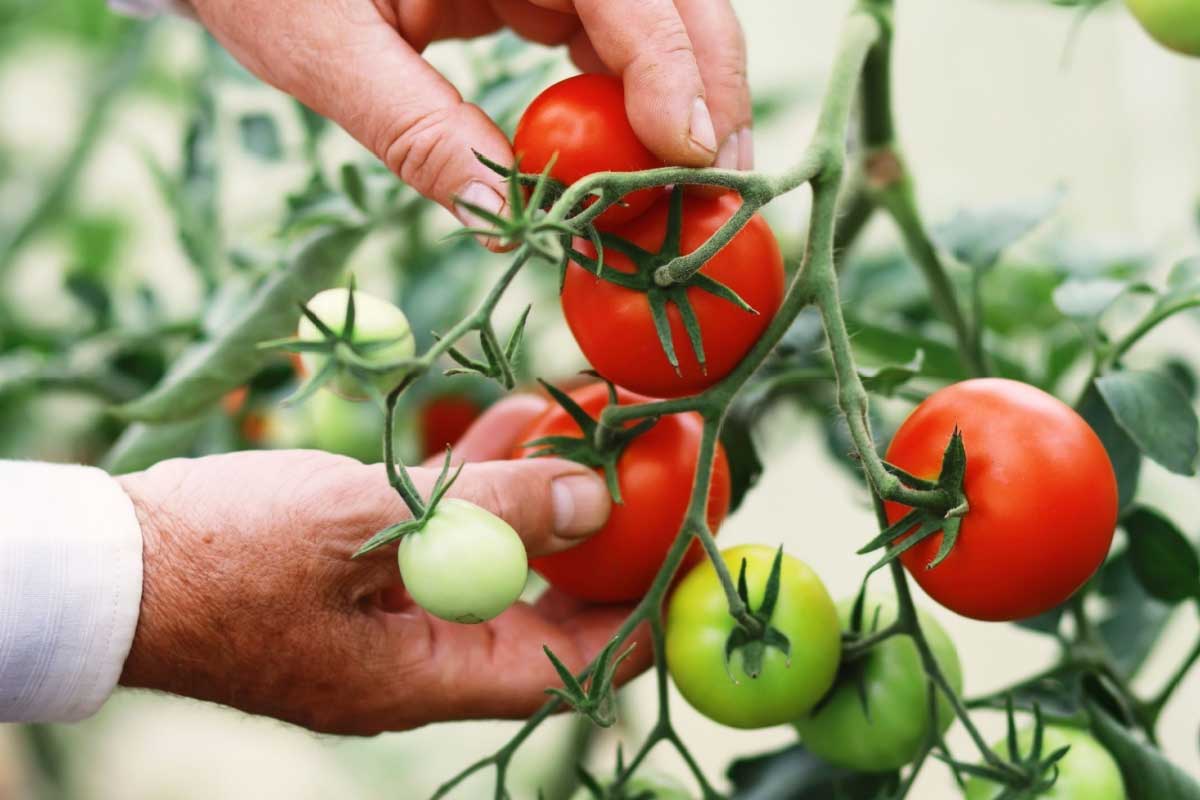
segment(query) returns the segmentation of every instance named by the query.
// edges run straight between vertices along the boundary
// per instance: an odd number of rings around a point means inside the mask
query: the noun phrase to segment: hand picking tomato
[[[618,78],[606,75],[586,74],[568,78],[547,88],[532,101],[518,122],[512,146],[524,173],[541,173],[553,157],[552,177],[568,185],[596,172],[632,172],[660,167],[664,164],[640,142],[626,117],[624,91]],[[595,222],[597,227],[606,230],[639,216],[663,193],[660,187],[633,192],[602,213]]]
[[[841,636],[837,610],[821,580],[803,561],[783,555],[778,599],[768,624],[788,638],[791,656],[772,646],[766,648],[760,674],[752,678],[744,672],[741,650],[735,650],[726,663],[726,641],[738,623],[729,614],[727,598],[713,564],[706,560],[692,569],[679,584],[671,598],[667,621],[666,656],[670,674],[685,699],[700,712],[719,723],[736,728],[760,728],[794,721],[809,711],[830,688],[836,673],[841,651]],[[745,545],[724,550],[721,556],[736,582],[744,558],[750,609],[760,607],[777,550],[761,545]]]
[[[794,723],[806,748],[832,764],[863,772],[881,772],[899,769],[913,760],[927,742],[930,728],[929,685],[917,648],[910,636],[897,634],[877,644],[856,660],[843,662],[832,690],[810,714]],[[956,692],[962,691],[962,670],[955,646],[942,627],[932,617],[918,611],[921,628],[941,670]],[[864,635],[894,623],[898,613],[895,599],[880,603],[867,600],[863,613]],[[956,718],[948,699],[939,692],[937,710],[938,731],[944,733]],[[849,628],[854,601],[850,599],[838,605],[842,626]]]
[[[1064,747],[1071,748],[1057,763],[1058,777],[1051,788],[1030,796],[1038,800],[1125,800],[1126,794],[1122,776],[1113,758],[1098,741],[1086,732],[1060,726],[1044,726],[1041,754],[1043,758]],[[995,800],[1004,794],[1005,787],[980,777],[971,777],[965,787],[965,800]],[[1018,744],[1021,758],[1029,757],[1032,747],[1035,729],[1028,727],[1018,732]],[[1009,758],[1007,740],[995,743],[992,749],[1003,757]]]
[[[415,342],[407,319],[401,310],[391,303],[360,291],[354,291],[355,308],[354,343],[366,345],[375,342],[388,342],[388,344],[358,354],[365,360],[380,365],[412,357],[415,352]],[[307,308],[334,333],[341,334],[345,326],[349,289],[338,288],[320,292],[308,301]],[[349,400],[364,400],[368,397],[357,378],[347,370],[339,367],[339,373],[326,385],[337,394]],[[303,316],[298,327],[298,338],[305,341],[318,342],[325,340],[323,334],[311,320]],[[329,357],[324,353],[301,353],[301,360],[306,373],[312,375],[319,373]],[[371,380],[381,392],[389,392],[404,375],[404,370],[398,370],[391,373],[371,376]]]
[[[585,357],[602,376],[624,388],[656,397],[676,397],[697,393],[728,375],[762,335],[781,305],[785,287],[783,260],[775,238],[765,220],[756,214],[734,239],[705,265],[700,273],[727,286],[758,313],[748,312],[733,302],[694,286],[685,291],[696,316],[702,336],[705,360],[703,369],[687,334],[679,308],[671,302],[666,309],[680,371],[673,369],[660,340],[646,293],[605,280],[576,262],[568,264],[561,297],[565,318]],[[692,253],[735,213],[741,201],[734,193],[712,197],[684,196],[680,253]],[[614,232],[617,236],[647,251],[658,252],[664,243],[671,201],[667,196],[636,220]],[[610,246],[604,252],[604,264],[618,271],[632,274],[637,269],[628,257]],[[597,253],[590,242],[577,238],[574,248],[593,259]]]
[[[1193,0],[1126,0],[1126,4],[1134,16],[1146,31],[1163,46],[1185,55],[1200,56],[1200,4]]]
[[[1036,387],[1005,379],[975,379],[938,390],[918,406],[895,433],[886,460],[918,477],[937,479],[943,452],[956,426],[961,430],[967,460],[964,489],[969,505],[955,546],[941,563],[929,569],[942,541],[941,532],[925,539],[901,555],[904,565],[928,594],[944,606],[964,616],[991,621],[1017,620],[1037,615],[1065,601],[1096,571],[1106,556],[1113,536],[1118,508],[1116,478],[1109,458],[1097,435],[1073,409]],[[889,522],[898,521],[910,509],[895,503],[886,504]]]
[[[684,521],[698,457],[703,424],[698,413],[664,415],[653,427],[630,442],[617,460],[617,478],[623,503],[614,503],[605,527],[581,544],[565,551],[534,559],[530,565],[558,590],[580,599],[596,602],[626,602],[640,599],[651,585]],[[527,443],[546,436],[579,436],[580,428],[565,410],[555,404],[534,421],[520,439],[527,444],[517,449],[514,458],[524,457],[534,452]],[[719,445],[713,467],[707,511],[708,523],[714,534],[728,511],[731,491],[729,469],[723,449]],[[607,385],[596,383],[568,394],[588,414],[596,418],[608,403]],[[629,392],[618,391],[619,402],[624,406],[648,400]],[[699,544],[693,543],[682,565],[690,565],[703,557]]]
[[[482,412],[482,405],[470,397],[460,394],[447,393],[433,396],[421,406],[418,413],[418,420],[423,458],[428,458],[444,453],[447,447],[451,446],[457,442]]]
[[[433,615],[446,620],[463,623],[477,623],[492,619],[517,601],[526,583],[528,564],[524,545],[515,531],[503,520],[479,506],[458,498],[442,499],[426,526],[401,538],[398,551],[400,573],[406,590],[416,603]]]

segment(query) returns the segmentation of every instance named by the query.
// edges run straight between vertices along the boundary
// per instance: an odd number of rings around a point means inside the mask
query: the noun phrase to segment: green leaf
[[[369,211],[368,206],[367,191],[362,174],[357,165],[350,163],[344,163],[340,172],[343,191],[346,195],[357,208],[365,213]]]
[[[1169,617],[1171,609],[1149,595],[1134,573],[1129,547],[1109,558],[1101,568],[1096,583],[1098,593],[1104,602],[1098,625],[1101,636],[1124,674],[1134,674],[1149,655]]]
[[[1095,385],[1117,422],[1145,455],[1177,474],[1194,475],[1200,445],[1200,427],[1195,412],[1180,388],[1169,379],[1159,373],[1143,371],[1128,371],[1107,374],[1097,379]]]
[[[864,386],[869,391],[889,398],[898,389],[911,379],[920,375],[924,364],[925,357],[923,349],[917,349],[912,358],[906,364],[888,365],[872,368],[862,368],[858,370]]]
[[[247,381],[276,355],[258,347],[259,342],[289,335],[295,331],[300,314],[299,305],[318,292],[338,283],[346,260],[366,235],[362,228],[332,228],[311,238],[286,268],[271,275],[223,330],[187,351],[150,393],[116,410],[125,419],[148,422],[166,422],[187,419],[201,413],[227,392]]]
[[[959,261],[978,270],[990,269],[997,261],[1002,253],[1051,215],[1061,203],[1064,193],[1060,188],[1041,196],[1018,203],[981,210],[965,210],[959,212],[947,222],[935,228],[933,237]]]
[[[729,467],[731,487],[730,513],[736,511],[749,491],[753,488],[763,473],[764,467],[755,442],[752,419],[748,409],[736,403],[728,414],[721,430],[721,442],[724,447]]]
[[[210,421],[206,415],[178,422],[153,425],[135,424],[126,428],[101,461],[101,467],[113,475],[121,475],[144,470],[165,459],[189,455]]]
[[[1132,568],[1140,583],[1152,597],[1169,604],[1175,604],[1193,597],[1200,598],[1200,557],[1195,548],[1170,520],[1149,508],[1138,508],[1124,518],[1122,523],[1128,535]]]
[[[1107,452],[1116,474],[1120,509],[1127,507],[1135,497],[1140,476],[1142,457],[1141,452],[1133,440],[1117,422],[1094,384],[1087,389],[1077,409],[1099,437]]]
[[[1167,284],[1169,291],[1173,293],[1200,291],[1200,256],[1193,256],[1179,262],[1174,266],[1169,274]]]
[[[264,160],[272,161],[279,160],[283,154],[278,128],[276,122],[270,115],[263,113],[250,113],[242,116],[238,121],[241,146],[250,153]]]
[[[898,772],[858,773],[831,765],[809,752],[801,745],[794,745],[776,752],[735,760],[729,767],[726,774],[733,787],[732,800],[834,800],[841,798],[848,800],[877,800],[885,790],[894,791],[899,781]]]
[[[1096,706],[1090,706],[1089,710],[1092,724],[1092,732],[1116,760],[1122,774],[1129,800],[1200,800],[1200,784],[1181,769],[1167,760],[1159,750],[1138,740],[1107,713]]]
[[[1058,310],[1068,317],[1081,321],[1092,321],[1099,317],[1106,311],[1120,298],[1128,293],[1149,293],[1154,291],[1148,284],[1141,282],[1134,283],[1130,281],[1104,277],[1093,278],[1070,278],[1055,289],[1053,293],[1053,301]]]

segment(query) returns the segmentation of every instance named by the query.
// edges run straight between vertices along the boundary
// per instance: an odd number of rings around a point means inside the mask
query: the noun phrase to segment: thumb
[[[483,221],[455,205],[456,197],[497,214],[504,214],[505,192],[500,178],[476,160],[473,149],[501,164],[512,164],[512,152],[506,137],[479,107],[466,103],[456,89],[424,60],[381,15],[372,3],[354,5],[344,2],[300,3],[293,2],[244,4],[231,0],[197,0],[196,7],[208,28],[252,71],[340,125],[415,190],[447,208],[467,225],[479,225]]]
[[[584,466],[563,459],[538,458],[521,460],[485,462],[466,465],[448,494],[476,504],[508,522],[522,539],[530,556],[535,557],[561,551],[578,544],[602,527],[609,515],[611,502],[608,490],[602,478]]]

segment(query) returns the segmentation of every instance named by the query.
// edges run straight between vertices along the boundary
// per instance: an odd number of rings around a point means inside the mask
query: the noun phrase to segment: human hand
[[[141,616],[121,681],[126,686],[156,689],[224,704],[331,733],[370,734],[452,719],[528,716],[545,701],[544,689],[561,683],[541,648],[547,644],[571,670],[579,671],[605,646],[628,613],[629,608],[588,606],[549,590],[532,605],[519,603],[490,622],[474,626],[449,623],[430,616],[397,590],[399,578],[394,545],[352,562],[349,557],[370,534],[411,515],[388,484],[382,467],[318,451],[261,451],[170,461],[119,479],[135,505],[144,535],[144,582]],[[456,448],[456,458],[470,462],[450,492],[494,512],[516,528],[532,557],[565,549],[601,527],[610,503],[603,481],[587,468],[563,460],[487,461],[508,456],[528,422],[546,406],[543,399],[519,395],[496,405],[475,424]],[[622,664],[622,679],[646,668],[651,656],[648,637],[641,635],[634,655]],[[414,482],[426,494],[438,473],[434,468],[411,469]]]
[[[526,39],[548,45],[565,44],[576,64],[586,72],[610,72],[623,78],[629,122],[644,144],[667,164],[748,169],[752,167],[751,105],[747,81],[745,41],[729,0],[325,0],[191,0],[198,15],[213,34],[252,72],[338,123],[382,160],[404,181],[474,226],[480,221],[453,205],[457,197],[502,214],[505,194],[500,178],[474,159],[472,148],[502,164],[514,162],[508,139],[478,107],[465,103],[457,90],[419,55],[430,42],[441,39],[476,37],[507,26]]]

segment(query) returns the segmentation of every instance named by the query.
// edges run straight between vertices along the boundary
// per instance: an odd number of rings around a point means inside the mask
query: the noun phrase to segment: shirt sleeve
[[[93,714],[114,690],[131,645],[138,618],[142,587],[142,535],[133,505],[116,480],[97,468],[0,460],[0,722],[33,721],[75,721]]]

